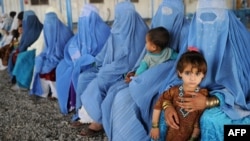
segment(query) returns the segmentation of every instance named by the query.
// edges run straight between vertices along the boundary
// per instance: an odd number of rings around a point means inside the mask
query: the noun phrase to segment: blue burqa
[[[69,99],[70,91],[70,86],[72,82],[75,91],[76,91],[78,79],[80,73],[88,68],[94,66],[92,65],[95,61],[95,57],[100,51],[103,47],[110,33],[110,28],[101,18],[98,13],[97,8],[92,5],[86,4],[83,8],[80,16],[78,22],[78,31],[75,36],[71,38],[64,51],[64,57],[57,67],[56,72],[57,77],[56,78],[56,85],[58,94],[58,98],[60,109],[63,114],[68,114],[68,107],[67,107]],[[76,100],[76,110],[81,106],[80,98],[79,96]]]
[[[69,39],[73,36],[73,32],[63,23],[58,19],[57,15],[53,12],[50,12],[45,15],[44,25],[44,29],[43,27],[44,34],[45,46],[43,50],[35,59],[34,77],[34,81],[32,89],[30,93],[33,94],[39,95],[43,94],[43,88],[42,90],[39,74],[43,74],[51,72],[51,71],[57,67],[58,63],[62,60],[64,55],[63,53],[65,46]]]
[[[249,99],[250,85],[250,74],[248,73],[250,69],[250,64],[247,58],[250,51],[249,44],[250,33],[231,11],[226,8],[225,0],[199,0],[196,12],[190,26],[188,38],[188,46],[196,46],[204,56],[207,62],[208,68],[207,73],[200,86],[208,88],[211,95],[214,95],[218,97],[220,101],[220,106],[206,110],[201,117],[201,141],[224,141],[224,125],[229,124],[250,124],[250,103]],[[177,77],[172,82],[171,79],[166,79],[160,93],[172,86],[180,84]]]
[[[226,8],[225,0],[199,0],[199,1],[196,13],[190,25],[190,33],[188,37],[188,44],[191,46],[196,46],[203,54],[206,60],[207,60],[208,70],[207,74],[201,85],[202,87],[206,87],[210,90],[210,94],[218,97],[220,101],[220,107],[209,109],[205,111],[201,119],[201,140],[208,141],[215,140],[219,140],[223,141],[224,127],[225,124],[250,124],[250,62],[248,58],[250,51],[250,33],[246,28],[237,18],[234,13]]]
[[[22,23],[23,32],[21,38],[20,43],[17,49],[19,53],[17,57],[17,59],[14,66],[12,61],[13,53],[11,53],[9,58],[8,65],[8,71],[11,75],[16,76],[17,83],[21,86],[27,88],[29,88],[32,77],[32,75],[29,75],[33,72],[34,60],[35,53],[36,52],[32,51],[25,52],[29,46],[35,42],[38,38],[42,30],[43,26],[33,11],[29,10],[24,12],[24,15]]]
[[[102,50],[96,57],[96,71],[90,71],[93,73],[81,73],[86,77],[80,77],[78,87],[86,86],[86,89],[81,92],[81,99],[83,106],[93,120],[99,123],[102,123],[102,116],[101,105],[106,96],[108,91],[110,87],[119,81],[123,80],[124,75],[133,68],[140,55],[144,48],[145,42],[145,37],[148,30],[148,27],[139,14],[137,13],[133,4],[129,2],[121,2],[116,5],[115,10],[115,19],[111,30],[111,34],[108,39]],[[93,77],[90,82],[90,78]]]
[[[175,61],[171,60],[163,63],[149,69],[140,75],[136,77],[130,82],[129,86],[123,82],[118,83],[109,89],[108,95],[102,105],[103,117],[103,124],[108,137],[111,140],[118,140],[122,141],[133,140],[144,140],[142,141],[150,140],[150,137],[148,136],[151,125],[152,106],[157,97],[158,91],[167,76],[174,76],[175,74]],[[154,28],[154,27],[163,26],[169,30],[171,35],[170,47],[175,49],[181,51],[186,44],[187,39],[186,38],[188,30],[188,23],[186,23],[184,13],[184,5],[182,0],[164,0],[157,10],[156,14],[153,18],[151,27]],[[165,139],[165,133],[162,133],[164,137],[160,137]],[[137,61],[140,62],[142,57]],[[171,37],[174,35],[176,37]],[[169,79],[173,80],[171,77]]]

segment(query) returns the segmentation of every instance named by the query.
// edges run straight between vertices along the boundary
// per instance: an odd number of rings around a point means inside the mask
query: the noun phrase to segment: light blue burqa
[[[206,78],[202,82],[201,86],[209,89],[211,95],[216,95],[220,100],[220,107],[209,109],[205,111],[201,119],[201,140],[206,141],[217,140],[223,141],[224,129],[224,124],[250,124],[250,73],[249,75],[250,67],[250,62],[248,58],[250,51],[250,33],[245,27],[237,18],[234,13],[226,8],[225,0],[199,0],[199,1],[196,13],[190,27],[190,33],[188,39],[188,44],[191,46],[195,46],[199,48],[207,61],[208,66],[208,70]]]
[[[84,107],[90,116],[95,122],[102,123],[102,116],[101,105],[106,96],[108,91],[110,87],[119,81],[123,80],[124,75],[133,68],[141,53],[144,48],[145,42],[145,37],[148,30],[148,27],[141,17],[136,11],[134,5],[130,2],[121,2],[116,5],[115,10],[115,19],[111,30],[111,34],[108,39],[101,52],[97,55],[96,60],[96,71],[92,71],[92,73],[81,73],[86,77],[80,77],[78,87],[83,87],[82,84],[87,85],[86,89],[81,92],[81,100]],[[92,78],[91,82],[90,80],[91,76]]]
[[[86,4],[83,8],[80,16],[78,22],[78,31],[75,36],[71,38],[64,51],[64,58],[57,67],[56,72],[57,77],[56,78],[56,85],[58,94],[58,98],[60,109],[63,114],[68,114],[68,107],[67,107],[70,91],[70,86],[71,82],[76,92],[78,78],[81,72],[90,67],[94,65],[92,65],[95,61],[95,57],[100,51],[103,47],[110,33],[110,27],[103,21],[99,15],[96,7],[92,5]],[[76,98],[76,110],[81,106],[80,97]]]
[[[175,2],[172,0],[163,0],[161,4],[160,4],[156,13],[152,20],[151,25],[151,27],[155,27],[160,26],[166,27],[169,31],[170,35],[170,44],[175,46],[169,46],[172,48],[178,52],[179,52],[180,48],[179,46],[180,36],[179,36],[182,29],[183,24],[174,24],[177,23],[183,23],[183,17],[185,13],[184,12],[184,7],[183,3],[178,0]]]
[[[140,75],[136,77],[130,82],[129,87],[123,82],[119,82],[120,84],[115,85],[109,89],[108,95],[104,102],[102,106],[103,116],[103,124],[108,137],[111,140],[127,141],[128,140],[145,141],[150,140],[149,132],[151,125],[152,106],[156,100],[158,91],[167,76],[174,76],[175,74],[175,61],[168,61],[161,64],[151,68],[146,71]],[[188,30],[188,23],[185,22],[184,11],[184,5],[182,0],[164,0],[158,9],[156,14],[152,20],[152,28],[160,26],[163,26],[169,30],[172,36],[175,35],[175,37],[170,37],[177,40],[172,39],[169,46],[181,51],[186,44],[187,39],[186,38]],[[165,133],[161,133],[164,136],[160,137],[165,139]],[[140,62],[142,57],[137,61]],[[171,77],[169,79],[173,80]]]
[[[33,11],[29,10],[24,12],[24,18],[23,16],[22,26],[23,30],[22,37],[20,41],[20,43],[17,49],[19,53],[16,61],[15,66],[12,61],[13,53],[11,53],[9,58],[8,65],[8,71],[11,75],[16,76],[17,83],[21,86],[27,88],[29,88],[32,77],[33,68],[34,64],[34,59],[35,53],[34,51],[30,51],[26,52],[27,48],[37,40],[42,30],[43,26]]]
[[[250,33],[231,11],[228,10],[224,0],[200,0],[198,4],[196,13],[191,23],[188,38],[188,46],[196,46],[202,53],[207,61],[208,69],[206,76],[202,82],[200,87],[205,87],[210,90],[210,94],[218,97],[220,101],[220,107],[217,107],[205,110],[201,118],[201,141],[224,141],[224,125],[229,124],[250,124],[249,95],[250,90],[249,83],[250,74],[248,73],[250,69],[250,64],[247,58],[250,51],[249,44]],[[167,79],[164,83],[162,91],[163,91],[174,85],[178,84],[178,79],[176,76],[175,81],[171,82]]]
[[[43,50],[35,59],[34,80],[33,86],[31,92],[29,93],[39,95],[43,94],[43,90],[42,88],[40,79],[39,74],[43,74],[51,72],[51,71],[57,67],[58,63],[62,60],[64,56],[63,52],[66,44],[71,37],[73,36],[73,32],[63,23],[58,18],[55,12],[50,12],[45,15],[44,25],[44,29],[43,27],[44,34],[45,46]]]

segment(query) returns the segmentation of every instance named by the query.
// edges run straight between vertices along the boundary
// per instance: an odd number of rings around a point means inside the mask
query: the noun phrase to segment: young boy
[[[164,62],[171,59],[176,59],[178,54],[173,49],[168,47],[168,43],[170,39],[168,30],[163,27],[158,27],[150,30],[148,32],[146,36],[146,46],[147,52],[140,64],[139,68],[135,71],[137,72],[132,72],[128,73],[125,79],[125,82],[129,83],[131,80],[130,76],[131,77],[139,75],[145,71],[149,68]]]

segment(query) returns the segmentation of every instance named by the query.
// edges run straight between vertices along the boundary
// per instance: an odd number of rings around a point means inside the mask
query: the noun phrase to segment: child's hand
[[[150,137],[154,140],[158,140],[160,136],[160,133],[159,128],[151,128],[150,135]]]
[[[131,76],[132,78],[135,74],[135,72],[130,72],[126,75],[125,80],[125,82],[128,83],[131,81]]]
[[[165,109],[165,119],[168,125],[173,128],[175,129],[179,129],[179,120],[176,110],[175,111],[174,107],[169,107]]]

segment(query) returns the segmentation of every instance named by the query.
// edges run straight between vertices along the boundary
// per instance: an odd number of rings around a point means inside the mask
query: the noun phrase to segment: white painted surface
[[[66,17],[64,18],[67,19],[66,0],[61,0],[61,8],[60,5],[60,0],[49,0],[49,5],[41,5],[37,6],[31,5],[29,0],[28,0],[28,4],[24,4],[24,10],[34,10],[42,23],[43,23],[44,18],[47,7],[52,6],[62,10],[62,14]],[[159,5],[162,1],[163,0],[139,0],[139,3],[134,3],[137,11],[144,18],[152,18],[152,16],[156,11]],[[104,3],[99,4],[95,4],[99,10],[100,15],[103,19],[105,21],[112,21],[114,18],[114,11],[115,5],[120,1],[124,1],[122,0],[104,0]],[[88,3],[90,1],[88,0],[71,0],[72,12],[72,19],[73,23],[76,23],[80,14],[81,9],[84,4],[85,1]],[[3,0],[5,12],[8,13],[12,11],[20,12],[20,0]],[[184,0],[186,9],[186,13],[191,13],[195,12],[196,7],[197,3],[197,0]],[[226,0],[229,8],[232,8],[233,6],[232,4],[234,0]]]

